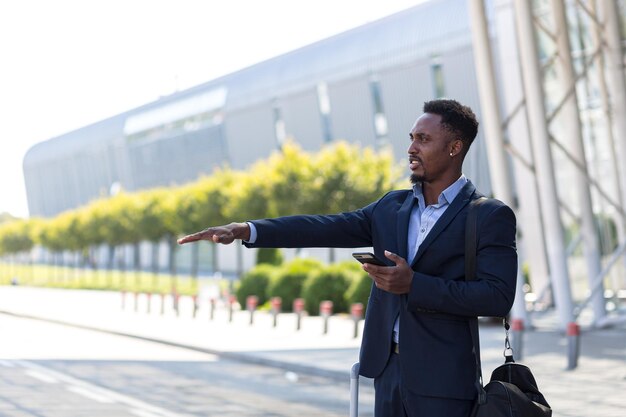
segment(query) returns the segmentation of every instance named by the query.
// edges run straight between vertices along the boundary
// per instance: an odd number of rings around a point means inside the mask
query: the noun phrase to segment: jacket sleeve
[[[477,228],[478,234],[476,268],[476,280],[465,281],[464,276],[454,279],[447,279],[418,272],[414,273],[411,290],[409,294],[407,308],[414,311],[429,310],[463,316],[505,316],[509,311],[514,301],[517,273],[517,254],[515,244],[516,222],[513,211],[505,205],[501,204],[488,206],[479,214]],[[456,265],[460,271],[464,265]],[[463,256],[458,263],[464,263]]]
[[[371,216],[377,201],[363,208],[350,212],[328,215],[300,215],[258,220],[252,221],[257,230],[257,240],[252,244],[243,242],[248,247],[269,247],[292,248],[317,247],[336,247],[340,248],[361,247],[372,246]]]

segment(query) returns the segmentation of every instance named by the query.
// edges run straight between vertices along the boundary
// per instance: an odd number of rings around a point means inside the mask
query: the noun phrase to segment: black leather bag
[[[476,402],[472,416],[477,417],[548,417],[552,416],[552,410],[542,394],[538,390],[536,382],[529,368],[523,365],[514,363],[511,358],[511,363],[505,363],[493,371],[490,382],[484,388],[484,403]]]
[[[471,416],[476,417],[552,417],[552,411],[549,405],[539,390],[533,374],[528,367],[514,362],[513,355],[508,336],[509,325],[506,319],[503,320],[505,331],[505,363],[494,370],[489,383],[483,387],[480,354],[478,322],[474,317],[470,322],[470,329],[473,341],[476,364],[476,384],[478,395]],[[471,203],[466,223],[465,245],[466,253],[465,271],[467,280],[475,279],[476,246],[477,238],[477,217],[479,206],[487,199],[481,198]]]

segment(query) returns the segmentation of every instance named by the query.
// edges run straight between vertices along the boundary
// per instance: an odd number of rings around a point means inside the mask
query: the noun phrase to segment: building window
[[[227,90],[224,86],[210,91],[157,106],[148,110],[133,114],[126,119],[124,127],[124,134],[128,142],[136,143],[162,139],[221,124],[223,120],[223,109],[227,96]]]
[[[376,137],[376,143],[377,147],[384,146],[388,140],[388,126],[383,104],[382,99],[380,83],[378,79],[372,78],[370,81],[370,92],[372,100],[374,113],[373,115],[375,135]]]
[[[433,61],[431,65],[431,69],[433,85],[433,94],[435,98],[440,98],[445,97],[445,91],[443,71],[443,67],[437,56]]]
[[[275,105],[273,109],[274,123],[275,131],[275,135],[278,149],[281,149],[285,142],[286,138],[286,127],[282,116],[282,112],[279,106]]]
[[[332,141],[332,132],[330,120],[330,112],[331,110],[327,84],[323,82],[320,82],[317,87],[318,105],[322,127],[322,131],[324,142],[328,143]]]

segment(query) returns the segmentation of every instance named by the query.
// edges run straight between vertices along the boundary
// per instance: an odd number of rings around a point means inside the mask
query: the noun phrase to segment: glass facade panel
[[[431,65],[431,69],[433,92],[433,96],[436,98],[441,98],[446,96],[445,89],[444,80],[443,67],[438,57],[433,60],[433,62]]]
[[[317,84],[317,91],[319,110],[322,127],[322,132],[324,140],[327,143],[333,140],[330,117],[331,108],[330,104],[330,100],[328,92],[328,87],[325,81]]]

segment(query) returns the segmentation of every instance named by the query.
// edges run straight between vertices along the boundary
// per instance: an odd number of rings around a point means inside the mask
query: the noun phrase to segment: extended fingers
[[[212,239],[213,235],[212,229],[208,228],[198,232],[194,233],[183,237],[183,238],[178,239],[178,244],[182,244],[199,241],[200,240],[207,240]]]
[[[183,244],[193,242],[200,240],[199,233],[195,233],[195,234],[185,236],[177,240],[178,245],[179,244]]]

